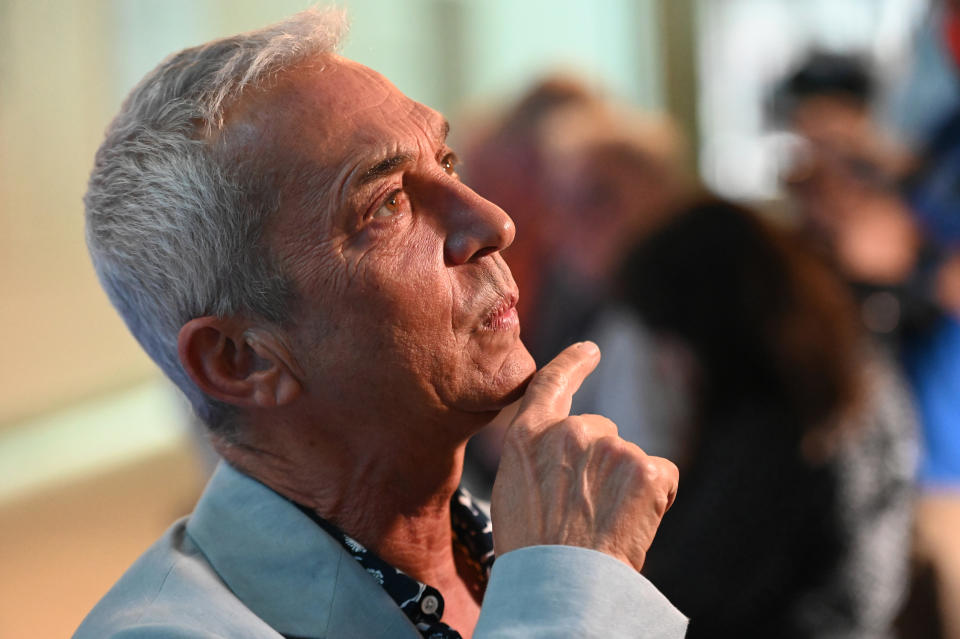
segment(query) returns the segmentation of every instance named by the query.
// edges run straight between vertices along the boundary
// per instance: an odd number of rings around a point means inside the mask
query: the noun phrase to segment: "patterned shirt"
[[[461,639],[461,635],[441,620],[444,610],[444,598],[436,588],[418,581],[385,561],[351,537],[310,509],[298,504],[299,508],[342,545],[384,589],[417,628],[425,639]],[[477,505],[467,490],[460,487],[451,498],[451,521],[454,546],[476,572],[480,591],[485,589],[494,559],[492,528],[489,517]]]

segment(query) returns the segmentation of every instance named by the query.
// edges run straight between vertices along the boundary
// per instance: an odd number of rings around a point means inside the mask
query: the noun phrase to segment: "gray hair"
[[[216,150],[212,140],[224,129],[224,113],[246,90],[263,87],[284,70],[307,59],[336,51],[346,26],[343,11],[311,9],[263,29],[215,41],[174,54],[145,77],[130,93],[99,147],[85,197],[87,242],[97,274],[110,299],[142,347],[188,398],[199,416],[215,431],[232,435],[231,408],[205,395],[192,382],[180,363],[177,350],[179,330],[191,319],[207,315],[256,317],[283,326],[294,289],[262,242],[262,231],[268,218],[279,206],[279,187],[267,176]]]

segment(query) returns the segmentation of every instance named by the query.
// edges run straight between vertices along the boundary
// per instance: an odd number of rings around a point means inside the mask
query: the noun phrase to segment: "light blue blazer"
[[[180,520],[128,570],[81,624],[73,639],[277,639],[281,636],[318,639],[421,639],[418,631],[383,590],[338,543],[282,496],[222,462],[190,517]],[[484,599],[474,639],[562,637],[642,637],[670,639],[684,637],[687,621],[646,579],[621,562],[596,551],[564,546],[536,546],[509,552],[496,560]]]

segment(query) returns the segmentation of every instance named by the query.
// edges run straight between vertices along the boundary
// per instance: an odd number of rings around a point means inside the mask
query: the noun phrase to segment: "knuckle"
[[[583,419],[590,423],[594,430],[603,435],[607,436],[611,435],[615,436],[619,434],[618,426],[611,420],[603,415],[593,414],[585,414],[580,416]]]
[[[563,454],[578,456],[586,449],[589,438],[585,424],[579,419],[575,417],[569,417],[555,424],[549,431],[555,445]]]
[[[655,464],[650,463],[650,458],[637,447],[625,441],[622,450],[624,457],[624,463],[629,466],[633,479],[635,485],[641,490],[649,490],[650,486],[656,483],[659,472]]]
[[[663,469],[665,477],[671,481],[675,486],[679,481],[679,470],[675,463],[665,458],[661,458],[661,465]]]
[[[648,457],[644,464],[644,476],[652,492],[653,503],[657,513],[661,516],[671,507],[676,492],[679,475],[679,471],[674,463],[661,457]]]
[[[660,466],[655,461],[648,457],[642,464],[642,470],[644,478],[648,483],[655,484],[660,483],[662,472]]]
[[[612,469],[617,469],[622,473],[626,473],[623,477],[632,485],[642,485],[642,480],[637,477],[635,460],[629,448],[629,444],[614,434],[597,438],[590,444],[598,462]]]
[[[651,478],[667,483],[671,483],[674,478],[678,476],[679,472],[675,464],[669,460],[661,457],[652,456],[648,456],[646,463],[651,469]]]
[[[660,490],[655,493],[653,502],[655,511],[658,515],[662,517],[670,507],[671,503],[671,499],[670,494],[666,491]]]
[[[588,430],[587,426],[583,420],[577,416],[572,416],[566,418],[559,422],[557,430],[561,434],[567,439],[573,440],[578,442],[582,442],[588,438]]]
[[[598,452],[606,456],[617,458],[624,457],[624,442],[617,435],[606,435],[596,439],[594,444]]]

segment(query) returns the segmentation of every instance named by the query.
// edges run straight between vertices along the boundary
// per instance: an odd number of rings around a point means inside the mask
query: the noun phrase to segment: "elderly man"
[[[75,637],[314,637],[681,637],[687,622],[637,571],[676,489],[676,468],[617,438],[615,425],[599,416],[568,416],[572,395],[600,357],[594,344],[574,344],[538,373],[519,338],[514,281],[500,253],[514,238],[513,222],[502,210],[473,193],[456,176],[456,157],[445,143],[448,125],[438,113],[405,97],[380,74],[334,54],[342,18],[334,12],[306,12],[278,25],[180,52],[149,74],[126,101],[97,156],[86,199],[89,247],[103,284],[136,338],[190,399],[224,459],[191,516],[177,524],[135,564],[85,620]],[[494,539],[484,515],[458,487],[465,442],[504,406],[521,396],[492,499]]]

